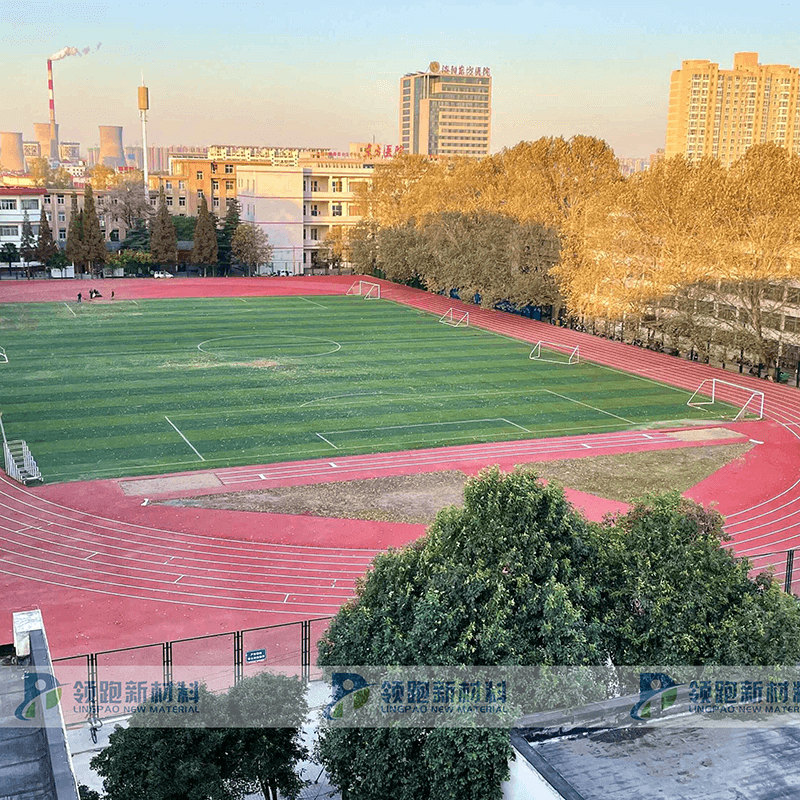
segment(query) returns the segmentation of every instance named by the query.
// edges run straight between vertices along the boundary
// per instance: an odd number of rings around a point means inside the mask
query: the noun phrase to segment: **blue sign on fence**
[[[249,651],[246,654],[246,663],[252,663],[266,660],[267,655],[266,652],[266,648],[262,649]]]

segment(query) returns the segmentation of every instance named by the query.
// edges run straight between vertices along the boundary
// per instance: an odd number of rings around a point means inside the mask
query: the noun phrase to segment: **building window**
[[[216,209],[220,207],[220,198],[215,196],[212,200],[212,207]]]
[[[226,164],[225,167],[225,174],[232,174],[234,173],[234,169],[232,164]]]
[[[120,231],[117,229],[111,229],[109,236],[109,240],[113,242],[120,242]]]
[[[63,212],[58,212],[58,221],[60,222],[64,222],[66,221],[66,217],[65,212],[61,211]]]
[[[197,171],[196,176],[196,178],[199,182],[199,180],[203,180],[204,175],[202,171]]]
[[[313,240],[318,240],[318,229],[314,228],[310,228],[310,239]]]
[[[66,241],[67,236],[67,232],[66,229],[59,229],[58,235],[58,239],[61,241]]]
[[[166,206],[168,207],[172,207],[173,205],[173,197],[171,196],[167,196],[166,199]]]
[[[166,181],[165,184],[165,189],[168,190],[172,190],[172,182],[170,181]]]
[[[16,238],[18,235],[18,226],[14,225],[12,226],[0,226],[0,237],[12,237]]]
[[[37,199],[29,199],[27,200],[23,199],[21,205],[23,210],[39,210],[39,204]]]
[[[197,192],[198,200],[199,200],[204,197],[204,193],[203,189],[198,189]]]
[[[48,195],[47,194],[44,198],[44,204],[46,205],[50,205],[51,203],[51,197]]]
[[[303,229],[303,240],[305,240],[308,238],[307,235],[307,231],[305,227]]]
[[[60,194],[58,195],[57,196],[57,204],[60,205],[64,205],[64,195]]]
[[[178,186],[179,190],[185,190],[186,188],[186,181],[181,180],[180,182],[179,180]]]
[[[217,170],[217,164],[212,162],[210,166],[210,169],[212,174],[216,174]]]
[[[319,216],[319,209],[317,204],[312,204],[311,207],[310,215],[313,216]]]
[[[156,207],[157,203],[157,199],[155,198],[151,198],[150,201],[150,203],[152,207]]]
[[[342,204],[332,204],[331,210],[332,216],[342,216]]]
[[[215,192],[219,190],[219,181],[217,180],[212,180],[212,184],[211,189],[212,187],[212,192]]]
[[[234,180],[226,180],[226,191],[230,192],[235,190],[234,184]]]
[[[342,180],[331,180],[331,192],[342,192],[343,188],[343,184]]]
[[[17,210],[17,201],[14,199],[4,198],[0,200],[0,210]]]
[[[185,207],[186,205],[186,198],[182,195],[179,199],[178,203],[179,207]]]

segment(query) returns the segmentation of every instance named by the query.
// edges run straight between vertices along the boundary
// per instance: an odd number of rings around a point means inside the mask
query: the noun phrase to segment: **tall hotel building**
[[[767,142],[774,142],[800,154],[800,105],[798,101],[798,68],[785,65],[760,65],[757,53],[735,53],[733,70],[721,70],[718,64],[705,60],[683,60],[681,69],[672,72],[666,142],[666,158],[683,153],[689,160],[697,160],[704,156],[718,158],[726,168],[743,155],[751,145]]]
[[[491,125],[491,100],[492,80],[489,68],[468,66],[444,66],[432,61],[427,71],[405,74],[400,81],[400,143],[405,153],[429,155],[455,155],[481,157],[489,154]]]

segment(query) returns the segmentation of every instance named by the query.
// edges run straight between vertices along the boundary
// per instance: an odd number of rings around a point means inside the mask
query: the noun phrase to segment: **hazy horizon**
[[[80,141],[83,151],[99,142],[98,125],[123,125],[125,146],[142,143],[135,94],[143,73],[151,95],[147,143],[159,146],[225,144],[326,147],[345,151],[350,141],[398,142],[398,81],[404,73],[427,69],[428,62],[491,67],[493,79],[492,152],[539,136],[587,134],[605,139],[620,157],[646,157],[664,144],[670,73],[688,58],[708,59],[730,69],[735,51],[758,51],[761,63],[800,64],[795,14],[788,3],[769,1],[748,17],[743,2],[694,6],[684,2],[643,7],[617,0],[601,8],[581,0],[568,5],[499,2],[489,6],[474,2],[380,7],[357,1],[335,14],[317,0],[297,8],[267,2],[173,3],[168,6],[144,0],[133,11],[93,0],[74,5],[46,3],[42,0],[0,0],[6,25],[0,31],[4,69],[0,75],[0,131],[22,131],[25,139],[33,139],[33,123],[48,121],[46,58],[66,47],[92,48],[88,55],[67,57],[54,63],[55,106],[61,141]]]

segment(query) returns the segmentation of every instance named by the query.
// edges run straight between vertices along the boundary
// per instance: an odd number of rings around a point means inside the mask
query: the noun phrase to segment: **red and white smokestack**
[[[49,103],[50,125],[51,130],[50,135],[50,159],[59,159],[58,132],[56,122],[54,104],[54,97],[52,59],[47,59],[48,83]]]

